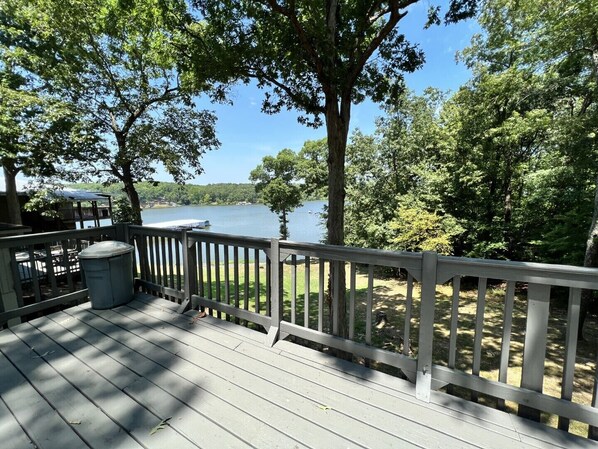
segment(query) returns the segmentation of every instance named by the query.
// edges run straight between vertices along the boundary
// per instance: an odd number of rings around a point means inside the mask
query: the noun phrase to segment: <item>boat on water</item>
[[[201,219],[182,219],[180,220],[168,221],[164,222],[152,223],[144,226],[153,227],[164,229],[175,230],[179,231],[183,230],[204,229],[210,226],[209,220]]]

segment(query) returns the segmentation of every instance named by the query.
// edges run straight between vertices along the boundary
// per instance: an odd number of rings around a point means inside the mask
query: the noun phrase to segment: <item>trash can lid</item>
[[[123,242],[117,241],[104,241],[96,243],[81,251],[79,254],[79,259],[93,259],[108,258],[132,252],[135,248],[133,246]]]

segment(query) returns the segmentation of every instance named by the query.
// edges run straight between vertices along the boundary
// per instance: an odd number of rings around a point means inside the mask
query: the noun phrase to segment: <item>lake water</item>
[[[207,230],[217,233],[266,238],[279,237],[279,223],[277,215],[273,213],[264,205],[226,205],[224,206],[183,206],[170,208],[144,209],[142,215],[144,225],[149,225],[160,222],[187,219],[208,219],[211,225]],[[309,201],[289,215],[290,240],[301,242],[318,243],[322,241],[325,228],[321,221],[320,214],[323,210],[325,201]]]

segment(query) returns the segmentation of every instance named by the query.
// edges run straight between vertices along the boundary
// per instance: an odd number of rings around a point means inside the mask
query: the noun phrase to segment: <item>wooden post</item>
[[[551,286],[531,283],[528,286],[528,303],[526,329],[524,346],[521,387],[542,393],[544,376],[545,361],[547,342],[547,331],[549,315],[550,292]],[[539,422],[541,414],[539,410],[523,405],[519,405],[518,415]]]
[[[417,399],[430,403],[431,388],[432,384],[432,357],[433,343],[436,287],[438,254],[434,252],[427,251],[423,253],[422,264],[422,277],[421,298],[420,319],[419,342],[417,365],[416,388],[416,395]]]
[[[19,308],[18,297],[14,287],[14,282],[13,273],[11,265],[11,257],[9,248],[0,248],[0,303],[1,311],[7,311]],[[18,317],[8,321],[8,326],[13,326],[21,323],[21,319]]]
[[[276,343],[280,335],[280,324],[282,320],[283,312],[283,306],[280,291],[280,258],[279,239],[271,239],[270,256],[270,269],[271,273],[270,280],[270,291],[266,294],[270,296],[271,316],[271,326],[267,334],[266,344],[271,347]]]
[[[185,299],[182,303],[178,310],[179,313],[183,313],[192,308],[192,297],[197,291],[197,263],[196,244],[189,237],[187,231],[183,231],[182,241],[183,251],[183,262],[184,284]]]

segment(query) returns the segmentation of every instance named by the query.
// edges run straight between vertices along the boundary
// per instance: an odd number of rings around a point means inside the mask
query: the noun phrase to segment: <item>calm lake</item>
[[[142,215],[144,225],[149,225],[160,222],[187,219],[208,219],[211,225],[207,230],[211,232],[244,236],[270,238],[279,236],[279,224],[277,215],[269,211],[268,207],[264,205],[226,205],[222,206],[183,206],[170,208],[144,209]],[[290,240],[301,242],[319,243],[322,239],[324,234],[324,227],[321,222],[320,214],[323,210],[325,201],[309,201],[289,215]]]

